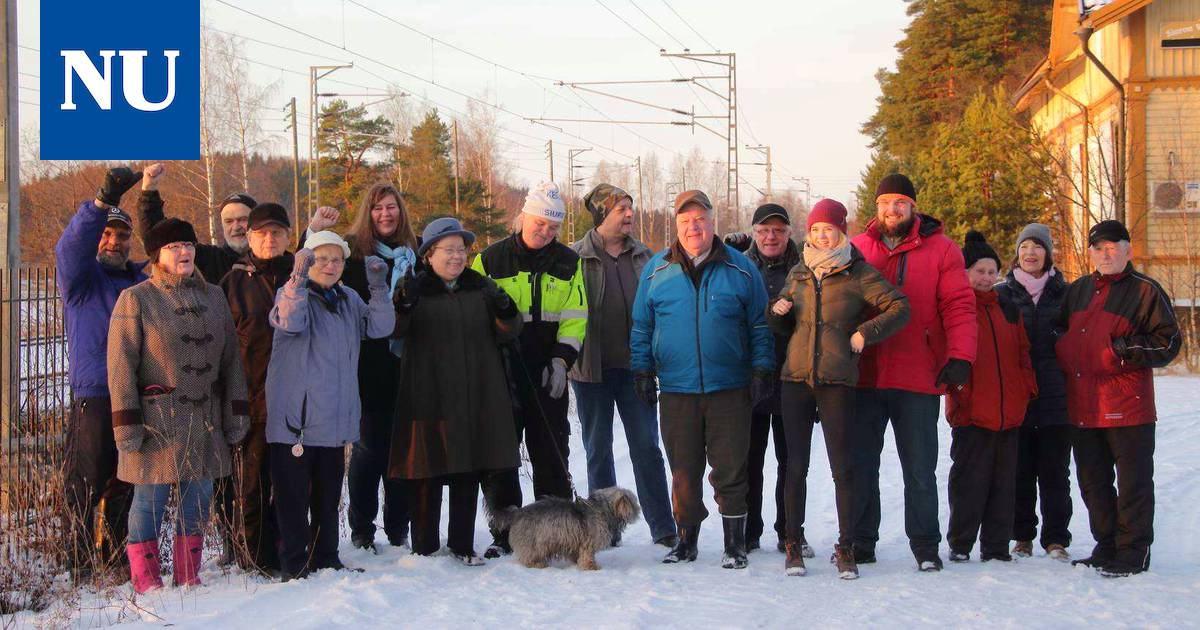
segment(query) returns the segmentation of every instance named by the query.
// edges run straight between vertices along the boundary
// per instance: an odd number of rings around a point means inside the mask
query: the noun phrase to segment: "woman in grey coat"
[[[305,248],[296,253],[292,276],[278,293],[269,317],[275,332],[266,383],[267,413],[266,437],[270,450],[270,469],[281,541],[281,565],[284,581],[304,577],[310,572],[324,568],[345,569],[338,556],[338,513],[345,466],[345,446],[358,441],[361,411],[357,372],[361,339],[390,336],[396,322],[386,283],[387,267],[382,259],[372,256],[365,259],[370,295],[369,303],[339,283],[350,250],[343,238],[324,230],[308,237]]]

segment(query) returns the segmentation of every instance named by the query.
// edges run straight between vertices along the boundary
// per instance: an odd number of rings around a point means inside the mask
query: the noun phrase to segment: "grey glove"
[[[561,358],[555,357],[543,371],[542,378],[542,386],[546,388],[551,397],[557,399],[562,397],[565,391],[567,379],[567,369],[566,362]]]
[[[296,276],[307,277],[308,272],[315,262],[315,254],[311,249],[305,248],[298,251],[294,254],[294,263],[292,275]]]
[[[388,271],[386,262],[381,258],[377,256],[368,256],[365,260],[366,275],[368,282],[368,286],[372,288],[386,288]]]

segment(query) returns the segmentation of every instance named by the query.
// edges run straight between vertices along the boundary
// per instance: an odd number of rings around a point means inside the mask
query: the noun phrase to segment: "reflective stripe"
[[[527,313],[522,313],[523,322],[530,322],[534,319],[533,318],[532,314],[525,312]]]
[[[581,350],[582,343],[580,339],[573,337],[559,337],[558,342],[571,347],[577,352]]]
[[[588,314],[586,310],[568,309],[569,310],[564,310],[559,313],[559,317],[562,319],[585,319]]]

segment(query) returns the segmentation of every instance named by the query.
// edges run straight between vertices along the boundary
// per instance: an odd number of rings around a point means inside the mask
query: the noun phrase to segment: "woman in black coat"
[[[1069,470],[1073,429],[1068,420],[1065,377],[1057,362],[1051,330],[1067,289],[1067,283],[1054,265],[1050,229],[1044,225],[1035,223],[1024,227],[1016,242],[1016,257],[1005,280],[996,287],[997,291],[1020,308],[1031,346],[1031,358],[1036,373],[1039,396],[1030,402],[1019,435],[1013,555],[1027,557],[1032,555],[1038,524],[1036,506],[1040,489],[1042,523],[1040,544],[1050,557],[1064,561],[1070,560],[1066,550],[1071,540],[1069,525],[1072,514]]]

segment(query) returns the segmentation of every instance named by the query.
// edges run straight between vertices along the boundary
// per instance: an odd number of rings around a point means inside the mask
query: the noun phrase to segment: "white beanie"
[[[523,213],[561,223],[566,217],[566,211],[557,186],[552,182],[540,182],[529,190],[522,211]]]
[[[325,230],[319,232],[311,233],[307,236],[304,244],[306,249],[315,251],[318,247],[328,245],[335,245],[340,247],[345,258],[349,257],[351,253],[350,247],[344,239],[332,231]]]

